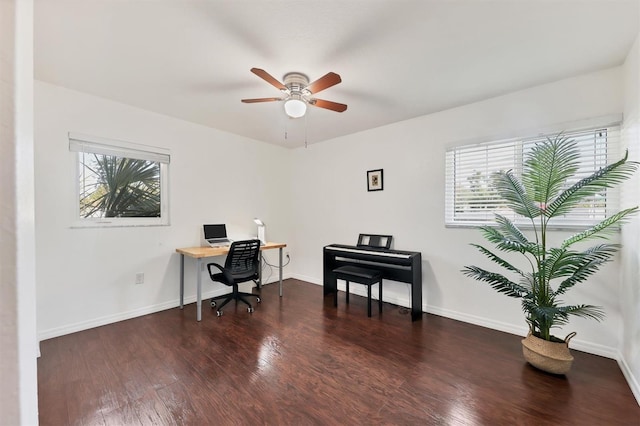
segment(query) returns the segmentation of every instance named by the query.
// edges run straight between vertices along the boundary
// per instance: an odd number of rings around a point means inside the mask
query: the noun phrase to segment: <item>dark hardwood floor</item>
[[[383,316],[366,317],[366,299],[352,295],[350,305],[346,306],[341,292],[337,311],[330,298],[323,300],[322,287],[292,279],[284,282],[284,297],[279,299],[277,284],[262,288],[262,302],[251,315],[241,306],[229,305],[220,319],[208,305],[203,306],[203,322],[195,322],[195,303],[181,311],[177,308],[41,342],[38,365],[40,425],[204,425],[208,424],[329,425],[390,424],[411,425],[640,425],[640,409],[615,361],[575,351],[573,370],[565,376],[552,376],[536,370],[523,362],[519,337],[428,314],[416,323],[396,305],[384,304]]]

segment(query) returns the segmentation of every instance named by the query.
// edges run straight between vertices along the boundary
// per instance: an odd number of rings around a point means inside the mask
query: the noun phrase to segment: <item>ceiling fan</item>
[[[307,105],[311,105],[322,108],[338,112],[342,112],[347,109],[347,105],[330,101],[314,98],[311,96],[317,93],[341,82],[341,78],[337,73],[330,72],[310,84],[307,75],[296,72],[292,72],[285,74],[283,78],[284,84],[279,81],[262,69],[252,67],[251,72],[275,87],[283,93],[284,97],[259,98],[251,99],[242,99],[241,101],[245,103],[253,103],[279,101],[284,101],[284,105],[285,111],[289,117],[294,118],[302,117],[306,112]]]

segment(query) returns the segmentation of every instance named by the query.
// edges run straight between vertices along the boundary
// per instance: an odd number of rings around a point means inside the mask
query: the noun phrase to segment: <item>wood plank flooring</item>
[[[277,284],[262,288],[262,301],[250,315],[243,306],[231,303],[219,319],[208,305],[203,306],[203,322],[195,322],[195,304],[56,338],[42,342],[38,364],[40,425],[363,425],[640,425],[640,409],[615,361],[575,351],[573,370],[565,376],[552,376],[536,370],[523,362],[519,337],[428,314],[413,324],[404,309],[385,303],[382,315],[366,316],[366,299],[352,294],[348,306],[341,291],[337,310],[329,297],[323,300],[322,287],[292,279],[284,281],[284,297],[279,299]]]

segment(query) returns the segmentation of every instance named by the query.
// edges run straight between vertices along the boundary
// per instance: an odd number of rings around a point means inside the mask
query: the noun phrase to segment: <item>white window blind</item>
[[[445,225],[450,226],[477,226],[493,223],[496,213],[503,215],[519,224],[525,225],[530,224],[530,220],[516,215],[502,203],[492,187],[492,175],[497,172],[510,170],[520,178],[526,157],[535,144],[550,138],[555,138],[557,133],[532,137],[453,147],[446,151]],[[574,180],[565,183],[567,187],[607,165],[620,159],[623,154],[620,149],[620,127],[616,125],[564,132],[564,136],[575,141],[581,154],[579,169]],[[619,206],[619,189],[613,188],[605,190],[591,198],[585,199],[583,203],[566,216],[555,218],[550,222],[551,227],[568,228],[595,224],[617,210]]]
[[[170,155],[165,149],[135,144],[127,142],[111,140],[89,136],[69,133],[69,147],[70,151],[97,154],[127,158],[143,160],[167,164],[170,162]]]

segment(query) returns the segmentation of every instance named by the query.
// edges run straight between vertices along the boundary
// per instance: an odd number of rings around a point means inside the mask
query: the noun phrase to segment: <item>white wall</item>
[[[36,214],[37,288],[38,332],[41,339],[47,338],[175,306],[179,297],[179,255],[174,252],[177,247],[200,246],[202,223],[226,223],[230,235],[255,235],[254,217],[261,217],[267,225],[267,237],[272,241],[288,242],[290,238],[289,160],[291,151],[56,86],[35,81]],[[170,226],[72,229],[74,194],[74,158],[68,147],[67,132],[75,132],[166,148],[171,151],[170,178]],[[184,266],[187,270],[185,295],[188,302],[195,299],[195,277],[193,260],[187,259]],[[219,294],[227,288],[212,283],[204,272],[203,289],[209,294]],[[145,273],[145,284],[134,285],[136,272]],[[264,255],[272,263],[277,261],[277,252]]]
[[[34,137],[33,126],[34,122],[33,45],[33,0],[16,1],[16,27],[17,31],[16,48],[16,104],[17,108],[16,127],[16,138],[18,142],[16,157],[17,180],[16,185],[17,198],[18,262],[18,308],[19,312],[18,323],[20,363],[20,414],[21,424],[38,424],[37,373],[37,357],[39,353],[38,346],[35,301],[36,297],[35,240]]]
[[[393,234],[395,248],[422,252],[423,261],[423,304],[427,311],[502,330],[525,335],[526,327],[519,300],[508,298],[495,292],[488,286],[464,277],[460,272],[462,266],[476,264],[492,266],[468,244],[484,242],[478,230],[444,228],[444,166],[445,146],[454,143],[520,136],[552,128],[561,130],[564,123],[622,113],[622,69],[618,67],[537,87],[454,109],[386,126],[295,150],[292,163],[294,179],[292,184],[295,256],[294,275],[311,282],[322,283],[322,246],[332,243],[355,244],[358,233]],[[572,289],[565,301],[603,305],[608,318],[602,323],[574,318],[569,326],[556,332],[560,337],[577,330],[578,335],[572,342],[573,347],[615,358],[620,336],[621,324],[616,265],[606,267],[583,287]],[[409,306],[409,285],[385,282],[385,300]],[[366,170],[384,168],[384,191],[366,192]]]
[[[640,271],[640,218],[637,214],[625,227],[622,234],[622,244],[623,242],[620,294],[622,315],[624,327],[623,332],[623,338],[620,345],[622,354],[621,367],[638,401],[640,401],[640,287],[639,283]],[[624,116],[623,139],[629,150],[631,158],[637,161],[640,160],[640,35],[630,51],[624,65]],[[627,183],[624,187],[623,198],[631,205],[640,205],[640,173],[636,173],[633,180]]]
[[[3,378],[0,396],[0,414],[11,421],[19,423],[19,355],[18,344],[17,267],[17,234],[15,226],[17,216],[15,155],[17,143],[15,139],[15,72],[15,6],[14,2],[1,2],[0,7],[0,141],[0,215],[3,224],[0,228],[0,340],[2,344],[0,351],[0,373]]]
[[[35,254],[34,223],[34,196],[33,107],[33,2],[29,0],[0,2],[0,215],[2,222],[0,229],[0,343],[0,417],[2,424],[38,424],[37,385],[37,370],[36,361],[37,351],[35,297],[35,271],[33,267]]]

